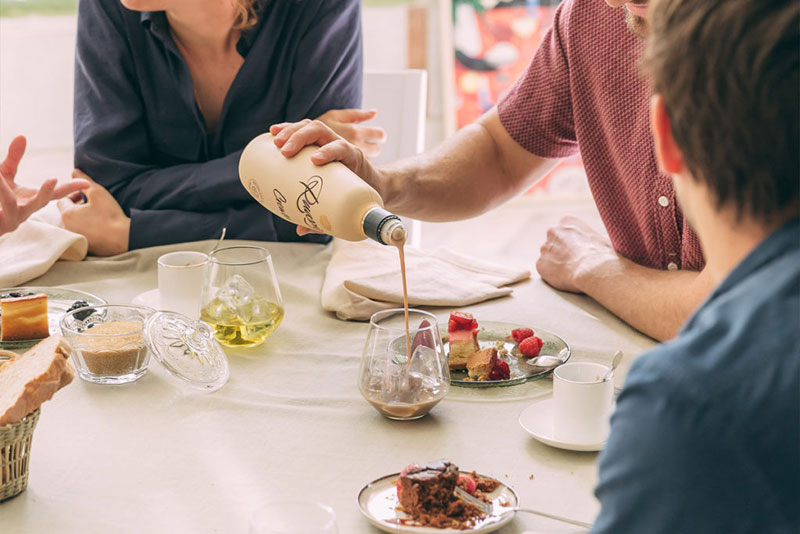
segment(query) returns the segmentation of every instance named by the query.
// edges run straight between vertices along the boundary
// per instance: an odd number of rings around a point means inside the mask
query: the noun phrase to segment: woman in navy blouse
[[[90,253],[107,256],[142,247],[217,237],[224,226],[229,237],[241,239],[295,241],[325,241],[325,236],[297,237],[294,226],[272,215],[252,199],[238,180],[238,159],[247,142],[276,123],[317,117],[374,154],[384,131],[356,124],[375,115],[355,109],[361,104],[362,52],[359,0],[121,0],[83,0],[79,3],[74,104],[75,177],[93,180],[82,204],[66,198],[59,203],[66,228],[87,235]]]

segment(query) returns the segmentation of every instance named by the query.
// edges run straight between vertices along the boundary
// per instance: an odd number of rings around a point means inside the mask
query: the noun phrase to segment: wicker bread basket
[[[40,409],[36,409],[18,422],[0,426],[0,501],[13,497],[24,491],[27,485],[29,458],[33,432],[40,415]]]

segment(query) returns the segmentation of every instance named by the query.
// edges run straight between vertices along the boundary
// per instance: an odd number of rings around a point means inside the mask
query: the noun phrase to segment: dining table
[[[412,421],[394,421],[380,415],[359,393],[357,377],[368,328],[366,322],[343,321],[320,306],[320,291],[331,252],[331,245],[229,241],[230,245],[247,244],[269,248],[285,305],[284,321],[266,343],[251,349],[226,349],[230,370],[229,382],[212,394],[176,380],[152,358],[145,376],[126,385],[99,385],[76,379],[43,405],[31,448],[28,488],[23,493],[0,504],[0,533],[245,533],[256,509],[272,501],[315,501],[333,508],[340,534],[375,534],[380,531],[361,516],[356,496],[367,483],[401,470],[408,464],[448,459],[464,470],[488,475],[515,489],[521,505],[591,524],[600,509],[593,492],[597,481],[598,452],[577,452],[551,447],[534,439],[519,423],[521,411],[552,394],[551,375],[508,387],[451,387],[445,398],[425,417]],[[632,360],[655,344],[585,295],[557,291],[537,275],[534,264],[547,231],[565,212],[597,219],[590,201],[515,201],[477,220],[423,227],[423,247],[445,244],[484,259],[531,269],[531,278],[514,286],[512,295],[461,308],[481,320],[523,325],[556,333],[570,345],[570,361],[592,361],[609,365],[618,349],[625,355],[613,378],[620,389]],[[92,257],[80,262],[60,262],[28,285],[72,288],[95,294],[114,304],[128,304],[157,286],[156,258],[170,251],[210,251],[213,240],[135,250],[109,258]],[[499,533],[581,531],[578,527],[519,512]],[[429,307],[444,331],[452,309]]]

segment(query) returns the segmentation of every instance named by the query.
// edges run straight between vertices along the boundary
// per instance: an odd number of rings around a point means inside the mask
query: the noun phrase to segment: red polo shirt
[[[638,65],[645,43],[626,27],[624,8],[609,8],[603,0],[566,0],[557,10],[552,28],[547,34],[525,73],[498,105],[500,120],[511,136],[528,151],[542,158],[564,158],[580,151],[592,192],[614,248],[622,255],[639,264],[654,268],[699,270],[705,265],[699,242],[678,207],[670,177],[658,172],[649,120],[650,88]]]

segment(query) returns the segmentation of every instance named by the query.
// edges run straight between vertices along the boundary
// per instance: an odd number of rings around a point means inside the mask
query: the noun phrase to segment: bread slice
[[[46,338],[15,360],[5,365],[0,371],[0,426],[19,421],[52,397],[54,393],[72,381],[74,377],[74,370],[68,359],[70,347],[62,337],[57,335]]]
[[[0,349],[0,371],[6,365],[7,365],[13,360],[17,359],[19,356],[17,353],[7,350]]]

